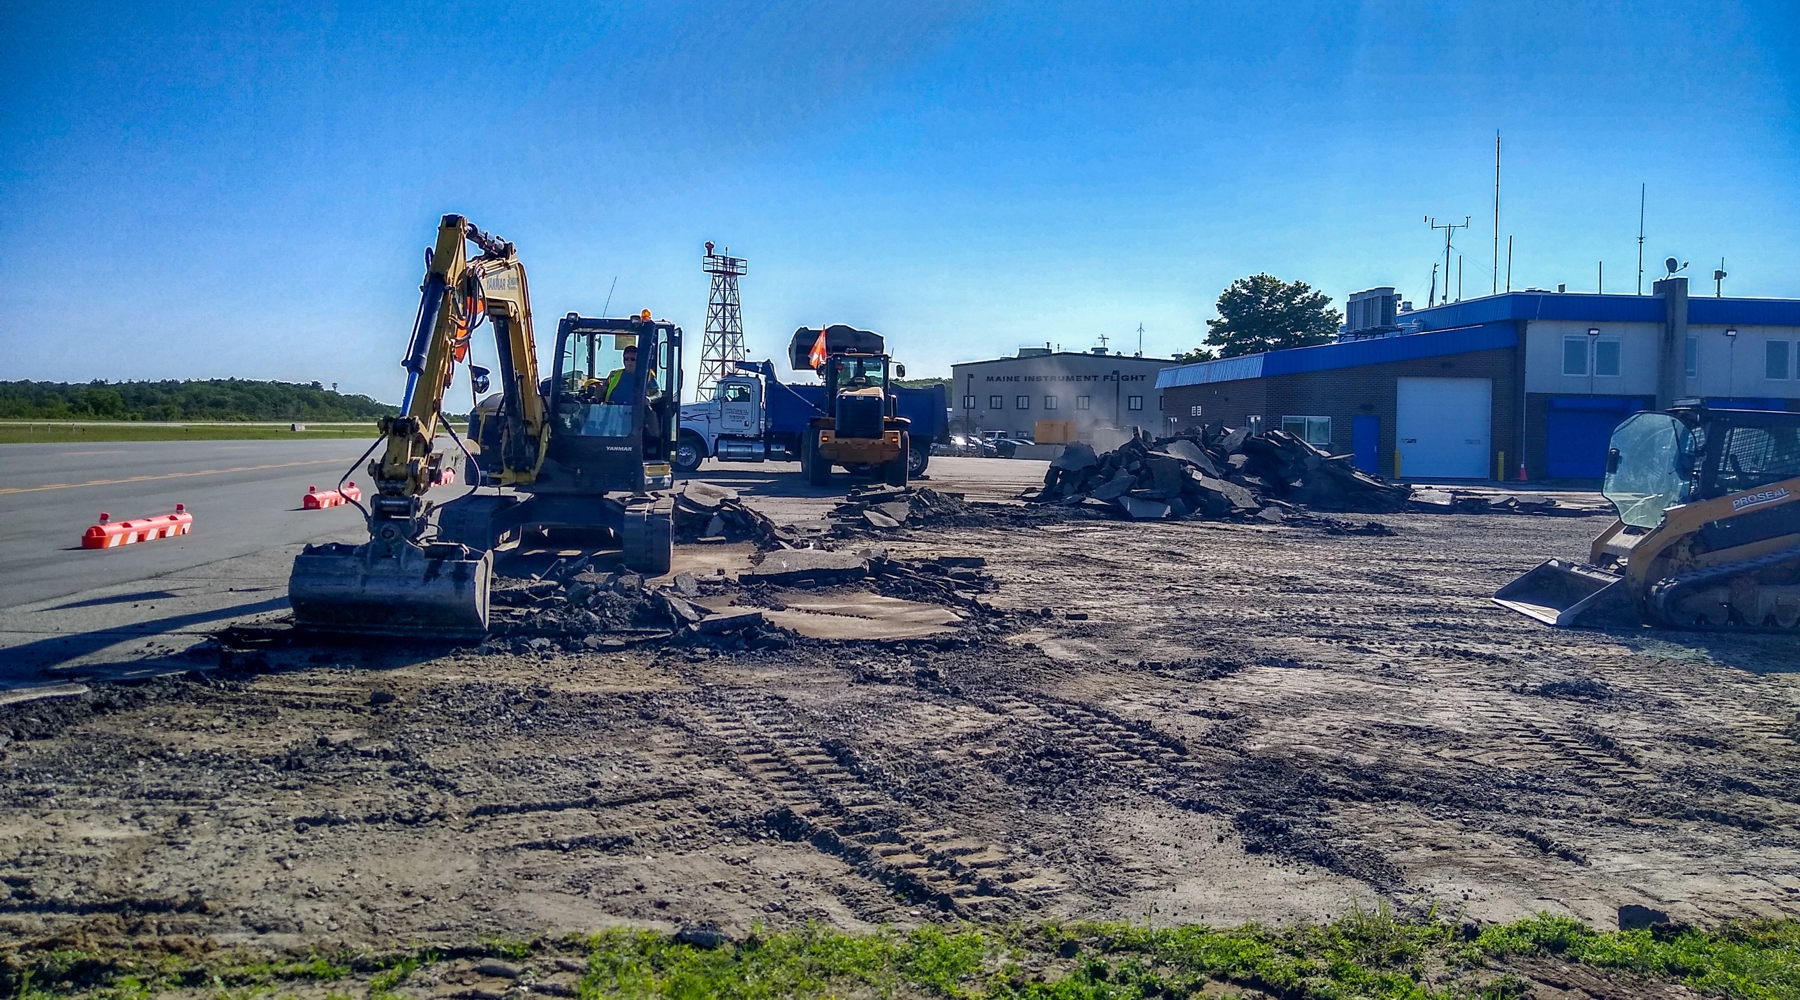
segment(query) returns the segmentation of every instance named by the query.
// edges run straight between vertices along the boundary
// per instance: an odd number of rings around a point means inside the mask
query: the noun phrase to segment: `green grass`
[[[844,997],[943,998],[950,1000],[1144,1000],[1155,998],[1252,991],[1295,1000],[1518,998],[1531,986],[1511,964],[1530,957],[1537,965],[1580,964],[1617,974],[1622,996],[1644,980],[1682,983],[1703,995],[1746,1000],[1800,997],[1800,921],[1737,922],[1708,930],[1600,932],[1566,917],[1546,915],[1474,932],[1444,920],[1401,920],[1384,911],[1358,913],[1324,924],[1279,928],[1077,923],[1001,927],[964,924],[850,934],[818,925],[756,934],[714,950],[689,946],[659,932],[629,928],[557,940],[489,939],[451,955],[504,957],[548,973],[557,956],[583,956],[588,970],[578,984],[583,1000],[683,998],[733,1000]],[[240,952],[152,957],[141,951],[106,954],[64,950],[0,954],[0,998],[39,1000],[76,996],[108,1000],[142,1000],[182,988],[225,1000],[324,992],[354,1000],[396,1000],[431,992],[413,980],[446,957],[426,950],[268,960]]]
[[[352,438],[372,441],[378,434],[373,423],[341,426],[309,425],[307,431],[295,432],[286,425],[259,425],[219,423],[172,426],[129,422],[84,424],[16,421],[0,421],[0,443],[61,443],[193,440],[253,440],[286,439],[302,440]]]

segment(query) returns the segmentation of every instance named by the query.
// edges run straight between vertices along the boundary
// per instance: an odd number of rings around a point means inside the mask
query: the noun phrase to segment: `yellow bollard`
[[[1503,482],[1506,480],[1505,471],[1505,451],[1498,452],[1496,481]]]
[[[1397,480],[1402,478],[1402,463],[1400,450],[1396,447],[1394,454],[1394,478]]]

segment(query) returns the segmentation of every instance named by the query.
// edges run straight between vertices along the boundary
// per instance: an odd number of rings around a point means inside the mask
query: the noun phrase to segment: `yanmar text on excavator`
[[[649,314],[623,319],[593,319],[569,313],[558,325],[554,373],[540,380],[525,271],[512,243],[492,238],[457,215],[443,216],[435,247],[429,250],[420,306],[403,368],[409,373],[400,415],[380,421],[382,453],[368,467],[375,488],[366,511],[371,539],[362,545],[309,545],[295,560],[288,587],[297,625],[312,631],[472,639],[486,633],[494,550],[527,530],[606,530],[618,542],[621,562],[647,575],[668,572],[672,547],[669,457],[678,428],[682,330]],[[424,498],[446,460],[434,443],[445,424],[441,406],[457,364],[467,362],[472,334],[485,319],[495,329],[500,393],[477,404],[471,423],[478,447],[468,493],[438,506]],[[487,393],[489,371],[469,364],[474,394]],[[483,251],[470,259],[467,243]]]

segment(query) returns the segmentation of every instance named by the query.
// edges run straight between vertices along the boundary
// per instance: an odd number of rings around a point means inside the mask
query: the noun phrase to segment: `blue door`
[[[1597,480],[1604,477],[1611,432],[1628,416],[1642,409],[1643,405],[1639,400],[1613,397],[1568,397],[1549,399],[1546,429],[1546,477],[1554,479],[1582,479]]]
[[[1380,433],[1379,417],[1370,415],[1358,415],[1353,418],[1352,437],[1354,465],[1358,470],[1373,474],[1378,472],[1379,439]]]

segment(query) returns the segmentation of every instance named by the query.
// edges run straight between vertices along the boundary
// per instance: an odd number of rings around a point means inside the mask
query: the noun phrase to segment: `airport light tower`
[[[708,400],[719,379],[733,372],[733,363],[746,358],[741,316],[738,279],[746,273],[746,260],[728,256],[729,247],[722,253],[714,253],[715,243],[707,241],[702,270],[711,276],[708,304],[695,399]]]

